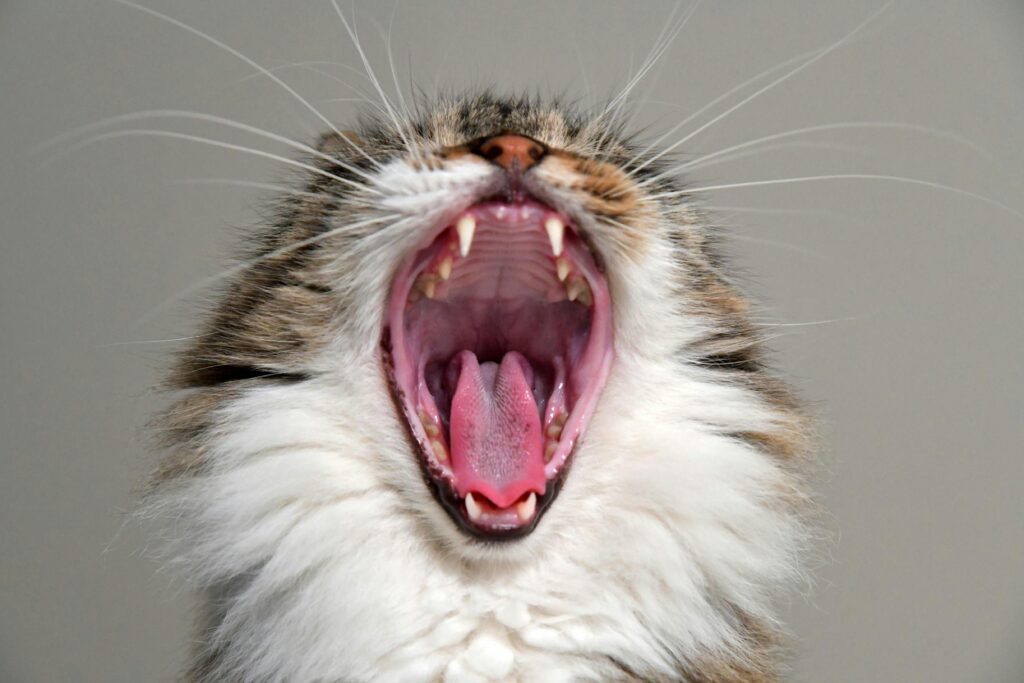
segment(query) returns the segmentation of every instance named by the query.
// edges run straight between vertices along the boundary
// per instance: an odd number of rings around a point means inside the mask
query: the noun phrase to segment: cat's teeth
[[[429,299],[434,299],[436,293],[436,289],[437,281],[433,278],[428,278],[423,281],[422,286],[423,291],[425,296]]]
[[[588,284],[583,278],[572,278],[567,285],[567,296],[570,301],[578,301],[582,304],[589,307],[592,303],[592,293]]]
[[[564,282],[570,273],[571,267],[568,261],[563,258],[557,258],[556,264],[557,274],[559,281]]]
[[[439,440],[433,439],[435,440],[431,440],[431,446],[436,457],[439,461],[443,462],[447,460],[447,452],[443,444]]]
[[[456,228],[459,240],[460,256],[465,257],[469,254],[476,226],[476,219],[471,215],[464,215],[457,221]]]
[[[517,515],[520,521],[525,523],[533,517],[536,509],[536,494],[532,491],[528,496],[526,500],[518,504],[516,508]]]
[[[479,521],[482,515],[482,511],[471,492],[466,494],[465,502],[467,511],[470,518],[474,522]]]
[[[550,241],[554,256],[560,256],[563,250],[564,229],[565,227],[561,219],[555,216],[551,216],[545,222],[544,226]]]
[[[451,275],[453,264],[452,258],[448,257],[441,261],[438,267],[438,273],[442,280],[447,281]]]
[[[558,445],[557,441],[552,440],[548,440],[545,447],[544,456],[544,462],[546,463],[550,462],[554,454],[557,449]]]

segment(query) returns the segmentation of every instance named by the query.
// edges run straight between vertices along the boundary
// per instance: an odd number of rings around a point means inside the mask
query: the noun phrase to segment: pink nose
[[[485,140],[480,146],[480,155],[510,171],[515,168],[521,173],[537,163],[546,153],[544,146],[529,138],[514,134],[502,134]]]

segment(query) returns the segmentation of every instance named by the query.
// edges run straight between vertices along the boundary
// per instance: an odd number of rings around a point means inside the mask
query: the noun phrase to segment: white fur
[[[579,446],[565,486],[533,534],[518,542],[487,546],[464,537],[430,496],[394,411],[376,353],[389,274],[437,216],[436,207],[466,204],[490,181],[491,170],[477,163],[449,170],[447,176],[416,173],[396,161],[382,184],[406,190],[386,207],[411,217],[363,246],[357,271],[339,265],[338,284],[367,304],[338,325],[336,342],[316,361],[317,378],[299,384],[257,387],[221,407],[205,453],[210,469],[165,486],[148,512],[167,522],[170,561],[200,589],[220,593],[232,581],[216,641],[231,645],[222,675],[255,681],[601,681],[614,676],[609,657],[650,675],[678,676],[674,663],[742,647],[727,603],[771,622],[773,590],[795,574],[803,530],[777,501],[794,483],[773,459],[726,433],[764,430],[780,418],[752,392],[671,358],[704,324],[678,315],[678,302],[665,295],[664,284],[675,266],[661,242],[654,241],[643,264],[622,257],[594,225],[593,238],[606,257],[615,308],[617,358],[591,426]]]

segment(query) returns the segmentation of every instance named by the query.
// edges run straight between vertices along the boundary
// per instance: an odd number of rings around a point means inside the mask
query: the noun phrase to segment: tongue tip
[[[492,483],[480,480],[471,480],[466,482],[465,491],[458,491],[462,498],[471,493],[478,499],[484,498],[497,509],[506,509],[511,507],[531,493],[541,496],[545,493],[545,482],[542,477],[539,484],[537,480],[519,480],[503,486],[499,491]]]
[[[497,507],[506,508],[531,491],[542,495],[545,488],[542,434],[539,409],[528,379],[534,373],[530,363],[522,354],[512,351],[506,353],[500,364],[484,363],[482,368],[473,352],[464,351],[459,354],[461,365],[456,391],[451,403],[450,435],[452,466],[461,496],[471,491],[485,496]]]

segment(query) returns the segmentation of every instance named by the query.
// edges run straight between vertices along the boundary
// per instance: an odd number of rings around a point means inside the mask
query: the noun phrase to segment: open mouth
[[[440,228],[430,243],[407,258],[392,284],[384,343],[385,363],[396,398],[419,449],[424,472],[439,503],[462,529],[480,538],[498,540],[530,533],[555,497],[568,470],[573,450],[585,431],[608,374],[612,356],[611,310],[607,284],[590,252],[567,217],[531,199],[523,201],[484,201],[474,205]]]

